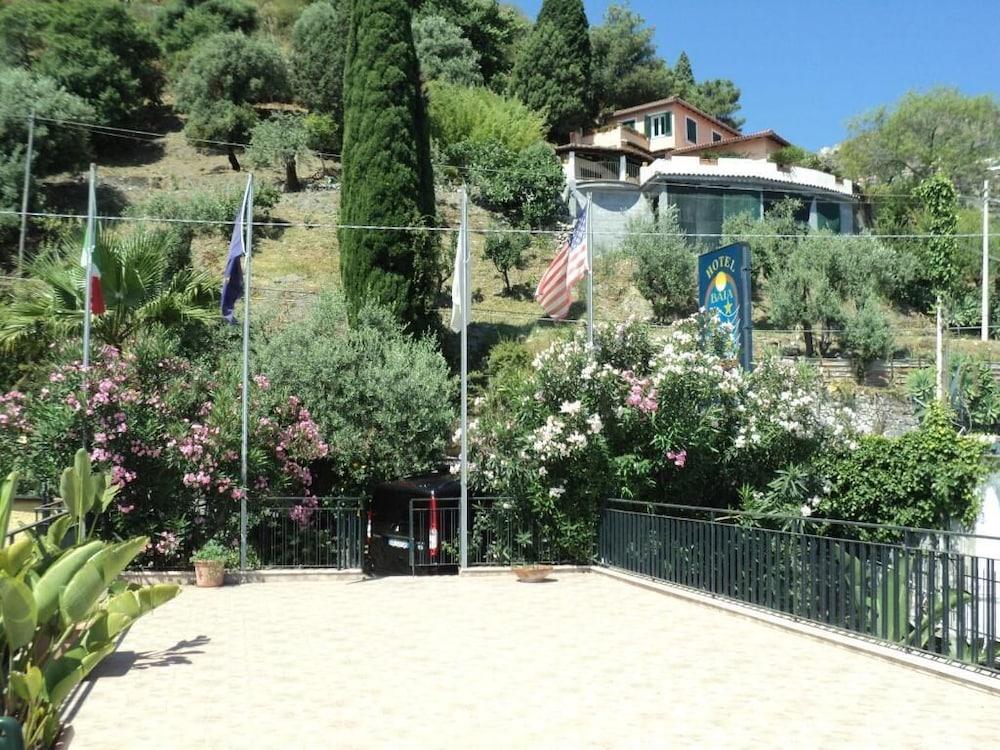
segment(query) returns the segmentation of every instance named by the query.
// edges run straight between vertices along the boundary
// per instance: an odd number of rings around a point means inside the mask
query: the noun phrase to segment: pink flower
[[[119,511],[123,514],[127,514],[133,511],[135,506],[134,505],[126,505],[118,504],[117,507]]]
[[[673,461],[675,466],[678,468],[684,468],[686,463],[687,455],[686,449],[683,449],[677,452],[671,451],[666,452],[666,458]]]

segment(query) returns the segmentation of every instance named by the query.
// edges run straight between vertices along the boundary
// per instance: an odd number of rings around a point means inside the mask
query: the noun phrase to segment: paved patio
[[[315,748],[520,748],[815,747],[984,748],[1000,744],[1000,697],[748,619],[635,587],[600,575],[566,573],[553,583],[527,586],[506,577],[397,578],[358,582],[341,581],[258,583],[213,590],[187,588],[178,599],[135,625],[92,682],[71,722],[75,731],[70,750]]]

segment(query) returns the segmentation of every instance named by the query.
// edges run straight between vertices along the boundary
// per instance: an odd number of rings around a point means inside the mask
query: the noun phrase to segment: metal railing
[[[576,170],[576,179],[583,180],[620,181],[621,177],[621,166],[619,157],[603,159],[590,159],[577,154],[575,158]]]
[[[268,497],[251,506],[251,527],[249,540],[262,568],[312,567],[342,569],[360,568],[362,563],[362,524],[359,498],[316,498],[317,504],[312,506],[312,499],[300,497]]]
[[[1000,571],[999,538],[843,521],[836,522],[613,500],[601,510],[597,556],[600,564],[891,643],[904,648],[991,670],[1000,677]],[[826,535],[832,530],[852,530],[848,537]],[[990,554],[977,554],[978,546]]]
[[[508,498],[498,497],[469,497],[469,566],[509,566],[526,562],[563,562],[554,545],[550,543],[541,525],[517,512]],[[429,498],[412,498],[409,503],[409,546],[411,573],[423,568],[458,566],[460,561],[459,508],[460,498],[437,498],[437,510],[432,512]],[[438,544],[437,554],[433,554],[430,542],[431,513],[436,513]]]

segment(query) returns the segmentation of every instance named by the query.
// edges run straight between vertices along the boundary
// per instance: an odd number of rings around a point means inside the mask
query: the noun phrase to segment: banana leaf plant
[[[12,472],[0,485],[0,686],[5,714],[21,723],[25,748],[50,749],[60,732],[60,709],[75,687],[116,647],[116,640],[135,620],[174,598],[180,592],[177,585],[158,584],[142,586],[125,582],[119,575],[149,543],[147,536],[112,542],[87,537],[88,515],[103,512],[114,498],[115,490],[106,474],[93,473],[88,453],[82,449],[75,457],[74,465],[63,472],[60,485],[65,512],[42,533],[23,532],[8,544],[8,527],[18,476]]]

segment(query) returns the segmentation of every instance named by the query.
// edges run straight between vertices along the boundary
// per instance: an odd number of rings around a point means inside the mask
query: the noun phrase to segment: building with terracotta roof
[[[573,211],[580,195],[592,196],[596,250],[617,246],[632,218],[656,218],[662,206],[677,206],[681,228],[707,246],[717,243],[726,217],[745,211],[760,217],[774,203],[788,197],[799,200],[799,219],[812,226],[840,233],[855,233],[857,226],[857,203],[852,182],[816,169],[785,165],[774,155],[792,144],[772,130],[745,134],[676,96],[615,111],[601,129],[572,135],[570,142],[556,148],[563,162]]]

